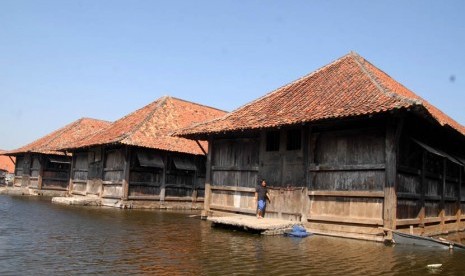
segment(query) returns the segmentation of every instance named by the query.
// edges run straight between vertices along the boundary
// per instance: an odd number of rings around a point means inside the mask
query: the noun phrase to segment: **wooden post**
[[[396,228],[397,198],[396,194],[397,164],[397,153],[400,136],[404,120],[388,119],[386,126],[385,149],[385,176],[383,220],[384,228],[395,230]],[[387,239],[392,239],[392,232],[389,231]]]
[[[301,219],[303,222],[307,222],[309,212],[310,200],[309,195],[308,197],[309,169],[309,145],[310,141],[309,138],[311,134],[311,127],[305,126],[303,128],[303,157],[304,167],[305,193],[302,197],[301,215]]]
[[[73,154],[72,157],[70,167],[70,172],[68,184],[68,195],[72,195],[73,187],[73,181],[75,172],[75,168],[76,158],[77,158],[76,154]]]
[[[456,211],[457,209],[456,214],[457,219],[456,224],[456,228],[458,231],[460,227],[461,215],[461,186],[463,174],[462,175],[463,167],[459,167],[459,176],[457,192],[458,194],[457,196]]]
[[[30,153],[26,153],[24,157],[23,170],[23,174],[21,186],[22,188],[26,188],[29,187],[31,174],[31,170],[32,160],[31,155]]]
[[[160,189],[160,202],[163,203],[164,203],[166,194],[166,182],[167,176],[166,178],[167,173],[168,159],[168,153],[164,152],[163,153],[163,162],[164,164],[163,169],[161,182]]]
[[[103,186],[104,176],[105,167],[106,157],[106,147],[104,146],[100,146],[100,148],[97,148],[95,153],[94,152],[94,160],[95,158],[95,154],[97,154],[99,151],[100,153],[101,167],[99,179],[100,179],[100,193],[99,197],[102,198],[104,193],[104,184]],[[87,187],[86,189],[86,195],[87,193]]]
[[[440,214],[439,214],[441,222],[440,223],[440,230],[442,233],[445,229],[445,200],[446,184],[446,180],[447,160],[444,156],[443,159],[443,165],[442,180],[439,191],[440,195],[440,204],[439,206],[440,210]]]
[[[213,143],[213,138],[210,137],[208,140],[208,152],[206,164],[206,174],[205,185],[204,206],[204,211],[202,212],[202,216],[203,218],[207,218],[209,214],[210,209],[211,197],[211,171],[212,163]]]
[[[426,186],[426,169],[427,155],[427,151],[423,149],[422,160],[421,178],[420,187],[420,205],[421,207],[419,215],[420,223],[420,227],[425,227],[424,220],[426,216],[425,204]]]
[[[192,186],[192,191],[191,196],[193,204],[194,203],[197,201],[197,197],[198,191],[197,192],[198,184],[197,186],[198,173],[198,169],[197,169],[194,172],[194,176]],[[197,157],[194,156],[194,164],[195,164],[197,164],[197,160],[198,162]],[[197,165],[196,165],[196,169],[197,167]]]
[[[123,200],[128,200],[129,188],[130,165],[131,159],[131,147],[126,145],[124,148],[124,162],[123,175],[122,188],[123,192],[122,197]]]
[[[38,183],[37,188],[38,190],[42,190],[43,178],[44,167],[46,162],[47,162],[45,156],[43,155],[39,155],[38,158],[39,164],[38,179]]]

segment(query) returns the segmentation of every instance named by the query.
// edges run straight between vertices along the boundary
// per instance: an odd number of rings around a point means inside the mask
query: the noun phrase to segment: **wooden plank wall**
[[[104,153],[104,160],[102,190],[101,196],[104,198],[121,199],[123,195],[123,177],[124,167],[125,161],[124,148],[115,148],[113,149],[106,149]]]
[[[205,178],[205,156],[200,156],[155,150],[132,148],[131,160],[129,176],[129,199],[160,200],[193,200],[204,196]],[[157,155],[163,160],[164,168],[154,167],[144,167],[140,165],[137,155],[139,151],[143,151],[148,154]],[[189,170],[177,168],[174,161],[175,158],[180,159],[195,165],[196,170]]]
[[[313,131],[310,136],[309,147],[309,188],[310,206],[307,217],[314,227],[322,231],[342,231],[358,233],[368,231],[359,228],[383,226],[383,206],[385,175],[385,135],[382,128],[370,128],[360,129],[341,130]]]
[[[73,157],[71,177],[70,190],[71,193],[75,194],[86,195],[88,177],[89,167],[89,152],[85,151],[83,152],[74,152]]]
[[[130,170],[129,179],[129,189],[128,194],[130,199],[142,198],[151,199],[159,199],[160,194],[163,181],[164,168],[146,167],[140,166],[137,156],[137,152],[142,149],[132,149]],[[159,152],[146,149],[144,151],[155,153],[161,155],[163,159],[164,154]]]
[[[53,158],[59,159],[65,162],[71,162],[72,156],[54,156],[42,155],[41,162],[41,166],[39,172],[39,185],[38,185],[41,190],[57,190],[66,191],[68,188],[70,173],[70,163],[63,163],[51,162],[50,157],[53,161]]]
[[[30,173],[29,178],[29,183],[28,187],[30,188],[37,189],[39,188],[39,179],[42,167],[42,163],[43,163],[41,156],[39,155],[33,154],[35,155],[31,155]]]
[[[241,212],[250,213],[255,213],[253,200],[255,188],[258,182],[258,177],[259,165],[258,161],[259,153],[259,141],[258,137],[250,137],[252,138],[228,139],[222,139],[214,140],[211,149],[212,160],[211,163],[211,192],[208,204],[207,209],[220,209],[226,211],[236,210]]]
[[[24,173],[25,173],[24,170],[26,159],[24,155],[18,155],[20,156],[16,156],[15,173],[14,181],[13,186],[16,187],[21,187],[22,185],[22,181]]]
[[[105,152],[104,154],[105,148],[102,146],[98,146],[89,149],[88,164],[88,178],[86,188],[86,194],[90,194],[97,195],[101,196],[103,189],[103,172],[104,168]]]
[[[195,187],[197,174],[195,170],[185,170],[177,168],[175,165],[173,158],[177,158],[195,164],[196,160],[195,156],[185,154],[169,153],[167,159],[167,163],[165,193],[165,200],[172,198],[187,198],[191,199],[193,195]]]
[[[255,138],[242,138],[240,139],[222,139],[214,141],[211,171],[212,169],[212,185],[225,186],[235,186],[256,188],[258,178],[258,153],[259,141]]]
[[[398,187],[397,191],[398,201],[397,224],[399,229],[411,226],[420,227],[419,232],[427,231],[438,232],[449,230],[454,230],[453,228],[459,226],[446,227],[445,224],[460,222],[462,214],[461,205],[461,191],[463,184],[462,175],[464,170],[463,165],[453,162],[442,156],[432,153],[421,147],[408,137],[404,137],[401,143],[400,161],[398,177]]]
[[[303,141],[304,131],[305,127],[298,127],[294,128],[285,128],[273,131],[279,132],[279,149],[273,151],[267,150],[267,137],[268,131],[261,131],[260,148],[260,168],[259,170],[260,178],[265,178],[269,186],[278,187],[306,187],[305,170],[303,145],[306,143]],[[300,133],[301,146],[296,149],[289,150],[287,144],[289,137],[288,137],[292,131]]]

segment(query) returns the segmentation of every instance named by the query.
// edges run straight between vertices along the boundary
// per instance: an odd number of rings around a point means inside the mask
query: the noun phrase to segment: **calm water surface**
[[[376,243],[318,236],[301,239],[282,237],[267,237],[211,227],[210,223],[193,217],[190,212],[146,211],[64,206],[51,204],[46,199],[0,196],[0,275],[125,275],[129,274],[146,275],[352,275],[465,275],[465,251],[434,250],[427,248],[399,246],[389,247]],[[441,263],[443,267],[435,270],[427,269],[426,264]]]

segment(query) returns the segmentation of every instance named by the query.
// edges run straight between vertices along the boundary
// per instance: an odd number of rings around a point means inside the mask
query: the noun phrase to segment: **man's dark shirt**
[[[258,200],[266,200],[267,187],[266,186],[264,187],[260,185],[258,187],[257,185],[256,191],[258,195]]]

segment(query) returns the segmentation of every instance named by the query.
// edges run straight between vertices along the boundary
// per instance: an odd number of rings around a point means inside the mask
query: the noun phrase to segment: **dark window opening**
[[[279,151],[280,141],[280,132],[278,131],[271,131],[266,133],[266,151]]]
[[[287,150],[300,150],[301,148],[301,130],[299,129],[295,129],[291,130],[288,130],[287,135]]]

